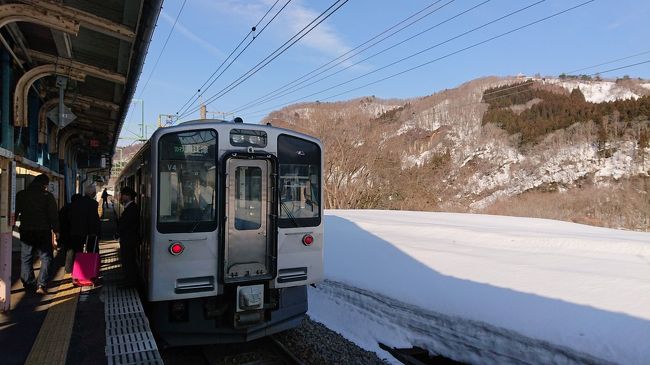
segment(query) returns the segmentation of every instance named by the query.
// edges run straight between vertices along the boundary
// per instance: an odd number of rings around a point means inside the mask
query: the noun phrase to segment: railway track
[[[220,365],[301,365],[305,364],[275,337],[268,337],[248,343],[240,344],[217,345],[195,346],[165,349],[162,354],[165,364],[193,364]]]
[[[421,348],[416,347],[410,348],[397,348],[391,347],[382,343],[378,343],[380,348],[390,353],[391,355],[404,364],[409,365],[462,365],[464,364],[441,356],[433,356],[427,351]]]

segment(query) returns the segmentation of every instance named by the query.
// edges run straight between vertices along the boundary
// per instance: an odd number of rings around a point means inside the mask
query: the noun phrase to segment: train
[[[122,170],[115,186],[116,192],[127,185],[137,192],[136,202],[140,209],[140,241],[135,250],[138,286],[152,329],[166,347],[246,342],[298,326],[307,312],[307,287],[323,280],[323,146],[317,138],[271,125],[249,124],[236,117],[232,122],[214,119],[190,121],[157,130]]]

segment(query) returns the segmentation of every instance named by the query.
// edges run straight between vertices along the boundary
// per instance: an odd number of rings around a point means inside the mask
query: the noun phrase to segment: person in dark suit
[[[140,240],[139,233],[139,208],[135,202],[136,191],[129,187],[123,187],[120,192],[120,202],[123,206],[123,211],[118,220],[118,232],[120,244],[120,259],[126,279],[126,284],[133,285],[136,283],[136,270],[135,253]]]
[[[100,230],[100,220],[98,212],[98,208],[99,204],[95,198],[96,194],[96,188],[94,183],[85,187],[84,192],[84,196],[71,203],[68,211],[69,231],[69,236],[66,259],[65,268],[66,273],[71,273],[73,266],[75,253],[82,251],[84,243],[88,242],[91,246],[86,248],[90,253],[93,249],[96,253],[98,249],[94,243],[94,238],[99,238]]]

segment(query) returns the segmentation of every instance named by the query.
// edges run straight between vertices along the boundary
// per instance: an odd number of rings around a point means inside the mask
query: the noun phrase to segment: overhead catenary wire
[[[386,36],[357,52],[355,51],[385,34],[411,19],[430,9],[432,7],[441,2],[443,0],[437,0],[390,27],[348,51],[311,71],[276,89],[256,99],[237,108],[232,112],[237,112],[237,111],[266,98],[287,88],[293,87],[295,83],[301,84],[300,80],[302,80],[329,65],[336,62],[333,66],[327,68],[324,72],[357,55],[402,31],[434,13],[456,0],[449,1],[441,6],[429,11],[428,12]],[[320,74],[319,73],[305,80],[306,81]],[[343,60],[342,58],[348,55],[351,55]]]
[[[565,74],[573,74],[573,73],[598,67],[601,66],[618,62],[624,60],[636,57],[650,53],[650,49],[646,51],[638,53],[628,56],[609,61],[586,67],[566,72]]]
[[[206,104],[209,104],[221,97],[233,89],[259,71],[309,33],[346,3],[349,0],[345,0],[337,6],[334,10],[327,14],[332,8],[338,4],[341,0],[338,0],[320,14],[282,45],[239,78],[209,98]],[[196,112],[199,108],[195,108],[178,117],[182,118],[192,113]],[[304,31],[320,18],[324,16],[324,18],[319,21],[312,27],[306,31]],[[304,34],[300,35],[302,32],[306,32]],[[295,39],[299,34],[299,38]]]
[[[476,47],[529,27],[568,12],[587,5],[596,0],[589,0],[544,17],[526,24],[475,43],[418,65],[382,78],[378,80],[347,90],[343,92],[320,99],[321,100],[327,100],[370,86],[418,69],[431,64]],[[289,102],[259,111],[252,112],[252,114],[275,109],[301,101],[315,95],[322,93],[351,82],[377,71],[376,70],[334,86]],[[390,66],[400,61],[396,61],[381,68],[383,69]]]
[[[267,65],[278,57],[309,33],[325,20],[331,16],[350,0],[338,0],[329,7],[277,49],[251,69],[223,89],[212,96],[206,101],[206,105],[208,105],[232,90],[262,69]],[[200,108],[195,108],[186,112],[178,118],[182,118],[192,113],[196,112]],[[314,24],[317,20],[318,22]]]
[[[619,70],[636,66],[643,64],[650,63],[650,60],[645,60],[647,61],[643,61],[627,65],[614,68],[613,68],[606,70],[591,74],[591,76],[594,76],[600,74],[607,73]]]
[[[449,107],[463,107],[487,103],[496,100],[530,91],[528,88],[514,91],[504,94],[496,95],[486,99],[485,96],[495,94],[510,89],[514,89],[531,86],[534,83],[522,83],[506,88],[483,93],[480,101],[476,102],[462,103],[456,103],[448,104]],[[643,64],[650,63],[650,59],[645,61],[639,62],[618,67],[606,70],[598,71],[586,76],[595,76],[623,69],[629,68]],[[266,115],[268,113],[264,113],[260,114],[248,114],[249,117],[257,117]]]
[[[518,90],[514,92],[509,93],[495,96],[489,98],[485,98],[486,95],[491,95],[496,93],[492,92],[483,93],[482,101],[473,103],[461,104],[449,104],[455,107],[460,107],[483,103],[488,103],[492,101],[506,97],[515,95],[523,93],[529,91],[528,87],[527,89],[522,90]],[[643,64],[650,63],[650,59],[645,61],[639,62],[618,67],[600,71],[598,71],[586,76],[594,76],[611,72],[619,70],[634,67]],[[515,85],[515,87],[530,86],[534,83],[526,83],[524,84]],[[498,92],[506,90],[507,89],[502,89]],[[607,64],[606,62],[601,65]]]
[[[604,62],[595,65],[586,67],[567,72],[563,72],[563,74],[571,76],[570,75],[575,72],[590,69],[601,66],[640,56],[646,54],[650,53],[650,51],[646,51],[608,61]],[[528,81],[532,81],[530,79],[525,82],[489,92],[484,93],[484,95],[498,94],[511,89],[519,88],[531,85]],[[602,73],[610,72],[617,69],[611,69],[609,70],[600,71],[584,76],[597,76]],[[636,63],[634,64],[622,66],[622,68],[627,68],[632,67],[637,65]],[[638,64],[642,64],[646,62],[641,62]]]
[[[222,62],[218,67],[198,89],[196,93],[189,98],[179,109],[176,113],[177,115],[187,110],[187,108],[191,108],[214,83],[242,54],[264,31],[273,21],[286,7],[292,0],[288,0],[263,27],[257,34],[253,36],[243,49],[239,52],[214,80],[212,79],[215,75],[250,36],[256,32],[257,28],[271,11],[277,4],[280,0],[276,0],[267,11],[239,43]],[[205,90],[204,87],[209,83],[208,87]],[[193,102],[191,100],[195,98]]]
[[[426,33],[477,8],[487,3],[492,0],[486,0],[465,10],[409,37],[397,43],[356,62],[349,65],[343,68],[309,83],[296,88],[289,88],[294,90],[287,91],[272,97],[267,98],[257,103],[257,105],[264,104],[303,89],[327,79],[364,62],[409,41]],[[319,73],[295,86],[297,86],[323,73],[328,70]],[[248,108],[253,105],[252,104],[248,107],[242,107],[232,112],[235,113]],[[463,36],[481,28],[480,27],[459,35]],[[443,44],[442,43],[422,51],[424,52]],[[529,6],[532,6],[536,5],[546,0],[541,0],[536,3]],[[489,25],[485,23],[482,27]],[[502,20],[500,18],[494,21]],[[339,64],[346,60],[342,60]],[[327,69],[331,69],[333,66]]]
[[[148,85],[151,78],[155,71],[163,53],[164,53],[166,47],[174,30],[177,23],[184,8],[186,4],[187,0],[184,0],[178,13],[176,16],[174,21],[165,41],[159,54],[145,83],[143,87],[140,91],[138,98],[141,98]]]
[[[542,3],[546,0],[541,0],[518,9],[466,31],[443,41],[402,58],[376,69],[330,87],[313,93],[298,99],[292,100],[288,104],[300,101],[310,97],[339,87],[350,83],[400,63],[426,52],[476,31],[502,20],[508,18]]]

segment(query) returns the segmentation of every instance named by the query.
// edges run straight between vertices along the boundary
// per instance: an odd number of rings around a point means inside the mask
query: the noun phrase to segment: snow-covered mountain
[[[334,103],[303,104],[289,107],[273,113],[268,117],[273,123],[303,130],[323,139],[335,169],[330,169],[329,182],[338,181],[338,187],[360,184],[367,188],[371,204],[356,206],[354,200],[334,207],[351,208],[358,207],[432,210],[483,211],[498,201],[531,192],[565,192],[588,186],[605,188],[631,178],[647,178],[650,171],[650,146],[643,140],[650,129],[650,112],[629,118],[615,111],[600,120],[576,119],[574,124],[552,130],[536,139],[534,143],[522,143],[520,134],[507,132],[497,123],[484,123],[483,118],[491,101],[520,92],[517,85],[527,81],[536,88],[569,98],[574,89],[580,90],[586,102],[594,104],[619,100],[646,100],[650,92],[647,81],[630,79],[594,81],[574,78],[507,77],[489,77],[471,81],[453,89],[416,99],[386,101],[372,97]],[[515,115],[543,104],[546,100],[536,98],[508,107]],[[352,170],[346,171],[346,166],[337,165],[345,155],[355,156]],[[359,179],[364,169],[374,173]],[[350,172],[342,185],[339,180],[345,172]],[[333,149],[335,140],[340,151]],[[416,178],[418,187],[412,186]]]

